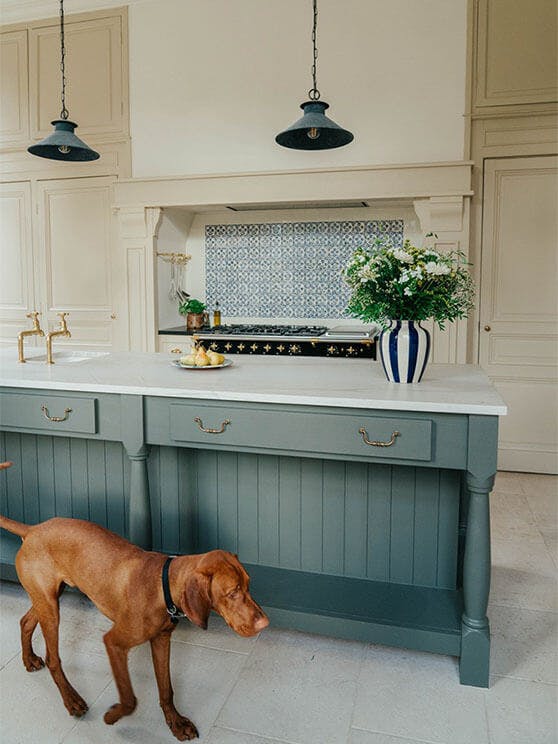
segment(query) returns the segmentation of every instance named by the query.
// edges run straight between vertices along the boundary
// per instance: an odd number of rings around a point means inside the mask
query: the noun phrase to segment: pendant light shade
[[[61,79],[62,86],[61,91],[61,100],[62,106],[60,118],[51,122],[54,127],[54,132],[38,143],[28,147],[28,151],[32,154],[43,158],[66,161],[91,161],[97,159],[101,156],[74,134],[77,124],[68,119],[69,113],[65,104],[65,90],[66,86],[65,67],[65,59],[64,8],[63,4],[64,0],[60,0],[60,57]]]
[[[101,156],[73,133],[78,124],[65,119],[51,121],[51,123],[54,127],[54,132],[38,143],[29,147],[28,151],[32,154],[40,157],[57,160],[72,161],[89,161],[98,159]]]
[[[310,100],[301,104],[304,114],[301,118],[275,137],[276,142],[284,147],[303,150],[317,150],[338,148],[351,142],[354,138],[353,134],[338,125],[323,113],[330,106],[324,101]]]
[[[317,87],[317,47],[316,43],[317,31],[317,0],[313,0],[313,22],[312,33],[313,55],[312,74],[313,86],[308,93],[309,100],[300,105],[305,114],[288,128],[277,135],[274,140],[280,145],[289,148],[303,150],[320,150],[338,148],[351,142],[354,138],[352,133],[338,125],[324,114],[329,105],[325,102],[319,100],[321,94]]]

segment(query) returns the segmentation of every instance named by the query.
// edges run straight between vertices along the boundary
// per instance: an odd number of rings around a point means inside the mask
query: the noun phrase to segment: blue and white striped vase
[[[426,368],[430,350],[430,335],[428,331],[420,326],[420,321],[404,320],[392,320],[389,328],[380,333],[379,342],[380,358],[388,381],[399,383],[419,383]]]

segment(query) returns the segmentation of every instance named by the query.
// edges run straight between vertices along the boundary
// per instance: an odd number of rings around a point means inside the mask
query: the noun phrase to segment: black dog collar
[[[164,597],[167,611],[173,624],[177,624],[179,619],[186,616],[174,604],[172,600],[169,583],[169,566],[174,557],[168,557],[163,567],[162,574],[162,581]]]

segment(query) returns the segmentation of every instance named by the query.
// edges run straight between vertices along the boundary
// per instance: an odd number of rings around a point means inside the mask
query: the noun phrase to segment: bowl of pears
[[[223,368],[231,365],[233,361],[225,359],[225,356],[212,350],[206,350],[203,345],[199,344],[194,347],[189,355],[184,356],[172,363],[176,366],[187,369],[192,369],[197,370]]]

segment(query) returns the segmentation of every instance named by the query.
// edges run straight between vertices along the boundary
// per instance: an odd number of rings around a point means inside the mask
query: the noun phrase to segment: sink
[[[79,351],[62,350],[53,352],[53,361],[57,364],[71,364],[95,360],[103,357],[108,356],[109,352],[103,351],[91,351],[87,350]],[[26,357],[26,362],[31,363],[36,362],[46,364],[46,353]]]

